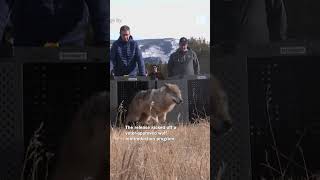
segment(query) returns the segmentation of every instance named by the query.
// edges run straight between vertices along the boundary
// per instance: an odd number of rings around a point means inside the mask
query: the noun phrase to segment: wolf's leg
[[[164,124],[166,121],[166,117],[167,113],[161,113],[159,116],[159,123]]]
[[[155,124],[159,124],[159,120],[157,115],[153,115],[151,116],[150,116],[153,123]]]
[[[141,117],[140,118],[140,122],[144,124],[149,125],[150,123],[151,115],[147,113],[142,113]]]
[[[149,126],[154,124],[154,122],[151,115],[149,115],[147,119],[146,124],[147,125]]]
[[[126,123],[124,124],[128,125],[128,123],[133,122],[134,122],[134,123],[139,121],[140,115],[139,115],[136,113],[128,113],[128,114],[126,118],[126,122],[125,120]]]
[[[155,109],[152,109],[150,112],[151,120],[152,120],[154,124],[159,124],[159,120],[157,112],[156,113]]]

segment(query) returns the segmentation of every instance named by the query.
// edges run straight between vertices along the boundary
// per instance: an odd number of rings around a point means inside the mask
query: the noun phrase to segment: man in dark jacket
[[[185,75],[198,75],[200,72],[200,67],[198,59],[196,53],[188,47],[188,41],[185,37],[181,37],[179,41],[179,47],[177,51],[170,55],[170,59],[169,59],[167,68],[168,70],[168,77],[172,77],[177,76],[180,78],[184,76]]]
[[[248,44],[253,44],[268,43],[274,41],[280,41],[286,39],[287,29],[287,18],[285,5],[283,1],[284,0],[214,0],[214,17],[215,21],[214,28],[214,42],[238,42]]]
[[[110,58],[110,71],[113,76],[121,76],[125,75],[134,76],[146,76],[145,66],[144,61],[142,57],[142,54],[136,41],[135,42],[130,34],[130,28],[125,25],[120,28],[120,36],[118,40],[117,40],[112,44]],[[137,68],[138,65],[138,70]]]
[[[13,32],[14,44],[20,46],[42,46],[48,43],[52,43],[60,45],[83,46],[85,41],[85,37],[89,20],[90,20],[94,34],[95,45],[105,45],[109,46],[109,0],[0,0],[0,37],[3,37],[3,32],[9,21],[11,21],[13,28]]]

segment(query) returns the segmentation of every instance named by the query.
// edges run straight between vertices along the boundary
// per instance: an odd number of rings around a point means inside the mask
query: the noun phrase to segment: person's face
[[[153,72],[157,72],[158,71],[156,66],[153,67]]]
[[[179,46],[181,50],[181,51],[185,52],[189,49],[186,48],[188,48],[188,44],[184,43],[180,43]]]
[[[122,41],[128,42],[129,40],[130,35],[130,31],[128,31],[124,30],[126,31],[121,31],[120,34]]]

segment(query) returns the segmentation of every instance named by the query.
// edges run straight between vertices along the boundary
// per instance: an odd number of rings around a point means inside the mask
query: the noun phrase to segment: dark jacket
[[[9,15],[10,13],[10,18],[14,31],[14,37],[15,45],[22,45],[41,46],[47,42],[58,42],[63,45],[83,45],[84,43],[87,26],[90,19],[94,33],[94,37],[96,44],[101,44],[108,45],[109,39],[109,0],[0,0],[0,36],[2,37],[3,28],[5,27],[9,20]]]
[[[277,41],[286,39],[287,27],[287,18],[285,6],[282,0],[232,0],[228,1],[220,0],[215,0],[214,11],[214,17],[215,21],[214,30],[214,38],[216,42],[218,41],[231,42],[233,41],[245,43],[267,43],[271,41]]]
[[[145,76],[146,72],[145,71],[145,66],[143,58],[137,42],[133,40],[132,36],[130,36],[130,40],[127,42],[122,41],[121,37],[112,44],[110,56],[110,69],[114,74],[114,76],[121,76],[125,75],[134,76]]]
[[[160,73],[162,72],[152,72],[148,74],[148,77],[152,80],[164,80],[164,78],[162,74]]]
[[[170,55],[170,59],[169,59],[167,68],[168,70],[168,77],[178,76],[189,75],[199,75],[200,73],[200,68],[199,61],[195,52],[192,50],[188,48],[188,51],[186,52],[182,52],[179,48],[177,51]]]

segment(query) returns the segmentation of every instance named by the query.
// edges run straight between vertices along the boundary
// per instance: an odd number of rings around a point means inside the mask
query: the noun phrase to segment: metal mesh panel
[[[250,153],[249,130],[248,103],[247,94],[247,83],[246,62],[245,58],[234,57],[230,56],[231,57],[225,57],[221,59],[216,58],[214,64],[214,74],[221,83],[228,96],[229,108],[231,116],[233,120],[233,127],[231,132],[221,137],[211,138],[211,150],[212,154],[211,158],[211,168],[213,177],[215,177],[220,166],[224,166],[225,168],[222,179],[232,180],[236,179],[240,179],[246,180],[250,179]]]
[[[27,63],[23,65],[24,85],[24,110],[25,134],[26,146],[34,130],[38,128],[40,123],[44,121],[46,126],[50,127],[53,131],[50,131],[54,138],[59,137],[63,134],[63,128],[67,128],[68,123],[81,103],[94,93],[106,90],[105,76],[106,77],[105,63],[70,63],[66,64],[54,63]],[[56,131],[57,127],[61,131]]]
[[[58,158],[58,151],[71,124],[76,112],[81,104],[89,97],[95,93],[105,91],[107,87],[106,78],[106,63],[25,63],[23,66],[23,72],[24,110],[24,133],[25,147],[27,147],[33,134],[39,127],[41,123],[44,123],[44,129],[40,138],[46,151],[56,154],[50,161],[49,173],[55,165],[56,161]],[[30,167],[27,167],[26,172],[29,172]],[[44,172],[39,170],[40,174]]]
[[[112,126],[118,126],[122,123],[123,119],[126,115],[128,108],[129,105],[135,94],[141,90],[145,90],[150,88],[150,84],[154,81],[137,81],[115,80],[111,80],[110,83],[110,119]],[[119,107],[122,102],[122,108]]]
[[[1,59],[0,66],[0,180],[17,180],[20,176],[24,155],[24,148],[28,143],[30,138],[38,127],[41,121],[46,121],[46,127],[50,135],[44,138],[53,140],[47,141],[50,149],[57,146],[57,139],[63,135],[63,130],[67,128],[67,122],[63,122],[64,118],[60,118],[76,109],[81,102],[93,93],[99,91],[105,91],[109,84],[106,80],[107,74],[107,64],[104,57],[108,57],[103,53],[105,49],[89,51],[87,60],[81,59],[75,59],[63,61],[58,57],[60,49],[53,49],[31,48],[15,48],[16,52],[14,57],[10,59]]]
[[[138,92],[141,90],[145,90],[149,89],[149,82],[147,81],[118,81],[117,86],[118,90],[118,105],[123,101],[124,108],[127,109],[131,101],[136,94]]]
[[[21,142],[22,136],[22,125],[21,114],[20,101],[17,94],[18,89],[17,85],[19,81],[18,76],[19,78],[18,66],[12,63],[0,63],[0,153],[1,157],[0,166],[0,179],[9,180],[14,180],[18,179],[22,160],[21,150],[22,146]]]
[[[318,164],[319,160],[318,153],[320,149],[315,146],[319,138],[320,130],[319,120],[320,114],[318,110],[320,97],[318,93],[320,89],[313,83],[318,81],[318,57],[310,57],[298,56],[296,57],[251,58],[248,63],[249,81],[249,89],[251,134],[252,164],[253,178],[257,179],[261,176],[271,178],[275,174],[268,168],[261,166],[261,163],[266,163],[266,151],[268,154],[268,160],[271,166],[280,171],[280,169],[274,148],[270,126],[274,134],[277,148],[280,153],[280,160],[283,170],[287,167],[286,172],[287,178],[296,178],[300,179],[305,178],[305,169],[301,154],[296,145],[300,141],[299,145],[304,150],[304,156],[309,173],[319,171]],[[294,161],[289,163],[288,157]]]
[[[118,98],[117,85],[117,81],[115,80],[111,80],[110,83],[110,122],[113,126],[115,122],[117,117],[118,107]]]
[[[203,80],[189,80],[188,83],[188,94],[189,114],[189,120],[191,120],[195,118],[204,118],[208,115],[207,112],[209,112],[210,98],[208,98],[210,95],[209,88],[205,88],[208,86],[209,80],[210,79],[207,79]]]

